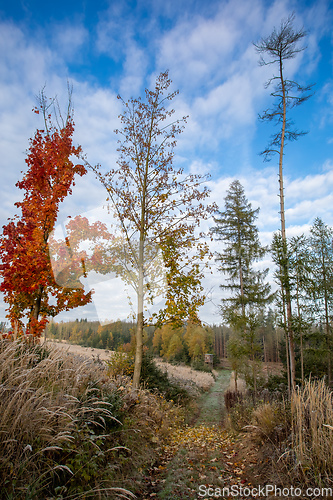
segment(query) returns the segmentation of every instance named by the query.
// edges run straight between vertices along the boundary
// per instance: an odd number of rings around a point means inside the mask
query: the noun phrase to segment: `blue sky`
[[[279,228],[277,166],[277,157],[265,164],[258,153],[265,148],[271,129],[258,121],[258,114],[273,103],[264,82],[272,75],[273,67],[260,67],[252,42],[267,34],[294,10],[296,18],[295,25],[307,29],[307,49],[285,66],[288,76],[305,85],[314,83],[315,95],[294,112],[292,116],[298,129],[309,132],[306,136],[287,146],[285,160],[286,219],[289,236],[306,232],[316,216],[333,226],[333,58],[332,45],[333,7],[331,1],[268,1],[260,0],[200,1],[192,0],[96,1],[44,2],[27,0],[7,2],[0,0],[0,118],[1,226],[16,213],[14,204],[21,196],[15,185],[25,167],[25,152],[36,128],[43,126],[31,111],[35,103],[35,96],[44,85],[48,96],[56,96],[65,104],[67,79],[73,84],[76,128],[75,141],[81,145],[91,163],[100,163],[105,170],[112,167],[117,159],[115,129],[119,124],[120,103],[116,98],[118,92],[125,99],[142,95],[145,87],[151,86],[159,72],[168,69],[174,88],[180,91],[173,104],[178,116],[189,115],[188,123],[176,149],[175,163],[190,171],[211,174],[211,197],[222,209],[226,190],[235,178],[239,179],[254,207],[261,207],[258,224],[263,244],[269,244],[273,232]],[[93,210],[104,200],[104,191],[90,174],[80,181],[61,209],[61,218]],[[207,277],[205,285],[211,292],[211,300],[202,311],[202,318],[209,322],[220,322],[216,310],[220,295],[218,284],[223,277],[216,275]],[[100,306],[79,309],[73,312],[74,316],[105,317],[121,316],[126,312],[118,308],[116,313],[101,300]],[[101,291],[101,296],[120,293],[114,283],[114,291]],[[0,317],[4,316],[4,306],[0,303]],[[212,250],[219,249],[215,242]]]

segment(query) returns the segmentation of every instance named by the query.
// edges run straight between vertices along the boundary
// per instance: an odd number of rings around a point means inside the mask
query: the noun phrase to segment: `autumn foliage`
[[[185,319],[197,319],[199,307],[203,304],[202,269],[207,263],[209,250],[200,229],[202,221],[207,220],[216,209],[214,204],[205,204],[210,191],[205,184],[210,176],[188,173],[173,164],[174,149],[187,117],[174,119],[174,110],[169,107],[179,91],[170,92],[171,81],[167,71],[158,75],[154,89],[145,89],[145,97],[125,101],[120,97],[124,111],[120,114],[121,128],[116,130],[119,140],[117,166],[104,174],[99,166],[91,167],[107,191],[108,201],[114,210],[126,247],[125,258],[122,263],[127,273],[119,272],[128,281],[129,276],[135,276],[137,280],[131,283],[137,295],[137,323],[135,368],[133,380],[133,386],[138,388],[142,361],[143,335],[144,326],[153,321],[158,325],[169,322],[182,324]],[[161,253],[165,271],[165,308],[155,315],[145,315],[147,303],[151,306],[163,287],[158,271]]]
[[[156,354],[168,361],[183,360],[188,356],[193,363],[196,360],[203,359],[204,354],[213,350],[213,334],[211,329],[198,324],[197,322],[188,321],[185,326],[179,327],[174,327],[178,324],[165,324],[161,327],[156,329],[153,338],[153,346]]]
[[[24,192],[24,199],[14,205],[21,210],[21,216],[16,216],[3,227],[3,234],[0,240],[0,272],[2,280],[0,289],[4,294],[4,300],[8,304],[7,315],[15,331],[20,333],[26,319],[26,332],[38,337],[46,326],[48,316],[53,316],[64,310],[68,310],[79,305],[83,305],[91,301],[91,292],[86,293],[80,288],[64,288],[56,283],[53,275],[48,248],[49,239],[54,228],[60,204],[72,191],[75,175],[83,176],[86,172],[85,166],[71,162],[73,157],[79,158],[82,148],[73,146],[72,138],[74,130],[74,124],[70,116],[62,128],[52,127],[50,115],[46,120],[46,130],[37,130],[34,137],[31,141],[26,162],[28,169],[21,181],[15,185]]]

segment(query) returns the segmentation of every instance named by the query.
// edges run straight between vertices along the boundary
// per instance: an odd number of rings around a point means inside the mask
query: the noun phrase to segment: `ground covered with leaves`
[[[254,470],[257,465],[256,451],[253,445],[249,445],[244,438],[244,434],[235,434],[224,429],[222,425],[224,393],[229,383],[230,372],[224,370],[219,375],[213,388],[198,401],[199,410],[191,424],[173,430],[159,458],[148,471],[144,479],[145,483],[142,498],[146,500],[153,498],[162,500],[211,498],[212,494],[206,497],[205,493],[209,487],[218,493],[225,488],[237,488],[241,492],[241,488],[252,487],[252,481],[256,474]]]
[[[246,470],[250,464],[249,456],[242,457],[238,451],[242,447],[239,439],[217,427],[200,425],[196,427],[189,427],[175,433],[170,444],[166,447],[159,463],[155,464],[146,478],[147,484],[147,490],[144,498],[157,498],[166,500],[177,499],[193,499],[198,497],[199,493],[202,493],[201,497],[205,499],[204,492],[210,487],[222,489],[234,485],[246,487],[252,485],[246,474]],[[253,457],[253,464],[257,463]]]

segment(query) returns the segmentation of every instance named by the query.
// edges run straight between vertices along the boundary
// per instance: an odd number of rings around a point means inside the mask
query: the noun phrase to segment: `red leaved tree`
[[[85,293],[82,286],[75,288],[66,288],[56,283],[53,274],[48,248],[49,239],[54,228],[60,204],[72,191],[75,175],[83,176],[87,171],[83,165],[73,163],[72,158],[81,156],[81,147],[74,147],[73,140],[74,125],[71,112],[68,113],[66,121],[60,126],[54,126],[48,113],[47,100],[42,92],[39,106],[35,112],[44,114],[45,130],[37,130],[30,144],[26,161],[28,169],[21,181],[17,182],[16,186],[24,191],[23,201],[14,204],[21,209],[21,216],[15,216],[3,229],[3,234],[0,239],[0,274],[2,279],[0,289],[4,294],[4,300],[8,304],[7,313],[15,332],[20,333],[26,322],[26,332],[39,338],[46,324],[48,316],[53,316],[64,310],[68,310],[91,301],[91,292]]]
[[[117,248],[114,244],[115,240],[114,236],[108,232],[106,225],[99,221],[90,224],[88,218],[79,215],[71,218],[63,229],[63,239],[56,240],[53,233],[48,242],[48,248],[51,260],[53,275],[57,284],[62,287],[69,288],[84,288],[80,280],[82,276],[86,277],[90,271],[94,271],[100,274],[107,274],[111,273],[115,276],[115,255]]]

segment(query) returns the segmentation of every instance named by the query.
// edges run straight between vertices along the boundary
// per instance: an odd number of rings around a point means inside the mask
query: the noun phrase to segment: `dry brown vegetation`
[[[188,366],[174,365],[164,361],[155,358],[155,363],[162,371],[167,372],[168,376],[172,379],[180,381],[192,382],[201,389],[208,389],[214,384],[214,376],[210,373],[197,371]],[[108,361],[113,353],[113,352],[107,350],[78,346],[80,345],[69,344],[65,342],[56,343],[58,348],[70,353],[94,359],[99,359],[104,361]],[[48,342],[48,344],[53,344],[53,342]]]
[[[51,347],[54,343],[58,348],[67,352],[78,356],[82,356],[97,360],[99,359],[104,361],[108,360],[113,352],[106,349],[102,349],[89,347],[85,347],[75,344],[71,344],[64,341],[47,340],[47,344]]]
[[[189,366],[175,365],[159,360],[155,359],[155,363],[161,370],[166,371],[169,377],[176,380],[181,381],[186,381],[190,383],[194,383],[198,387],[202,389],[208,390],[214,383],[214,377],[211,373],[196,371]]]
[[[295,454],[295,466],[307,482],[315,481],[316,484],[333,486],[333,406],[332,393],[325,384],[324,381],[317,382],[310,380],[306,381],[303,389],[297,389],[292,398],[292,406],[294,437],[293,449]]]
[[[77,357],[56,348],[46,350],[39,346],[30,347],[16,342],[1,341],[0,346],[0,480],[2,486],[2,498],[20,500],[72,498],[115,498],[121,496],[129,499],[134,495],[129,491],[140,491],[140,470],[150,464],[169,430],[180,418],[178,409],[162,397],[143,390],[134,391],[126,377],[109,378],[103,365],[88,359]]]
[[[275,484],[280,487],[286,487],[291,485],[303,487],[322,488],[333,491],[333,407],[332,392],[323,381],[307,380],[302,388],[297,388],[290,400],[286,397],[277,398],[276,394],[265,401],[259,400],[255,401],[250,397],[238,393],[238,397],[232,402],[227,421],[230,426],[239,433],[244,433],[244,442],[248,442],[248,450],[252,453],[255,448],[257,457],[256,476],[251,479],[261,485],[263,480],[270,484]]]
[[[143,498],[145,487],[145,471],[154,469],[154,463],[167,447],[171,437],[179,432],[183,417],[179,408],[158,394],[143,390],[133,390],[129,378],[125,376],[113,376],[108,365],[95,359],[71,354],[54,345],[28,347],[18,342],[2,341],[0,345],[0,466],[1,499],[21,500],[95,498],[132,498],[134,492],[138,498]],[[274,400],[248,405],[243,396],[229,414],[229,421],[234,423],[246,441],[254,443],[249,449],[238,451],[244,454],[251,452],[258,480],[282,485],[297,484],[332,488],[333,460],[333,410],[332,393],[323,382],[307,381],[303,389],[296,390],[291,402],[286,399]],[[172,376],[208,388],[213,380],[212,375],[187,368],[158,363],[166,368]],[[250,479],[255,483],[255,475]]]

